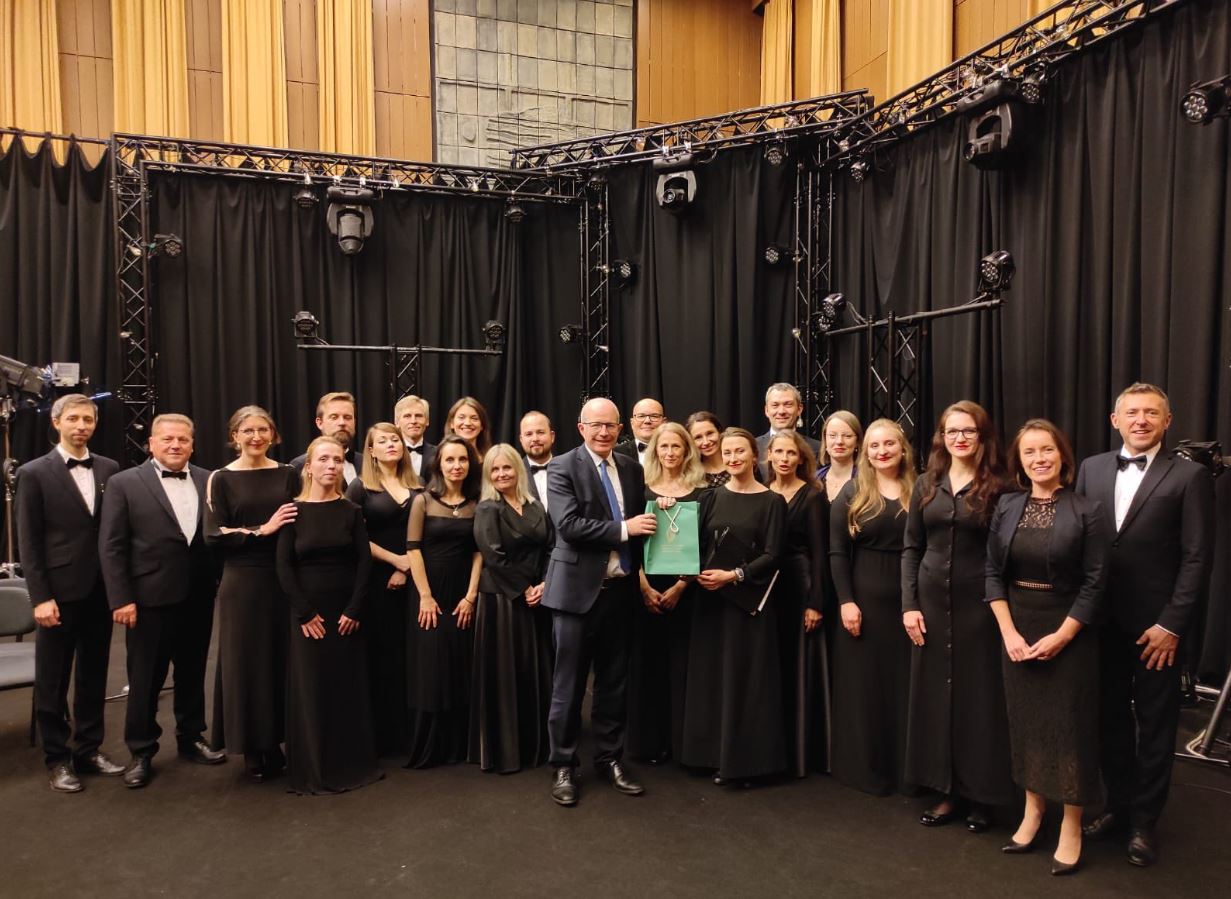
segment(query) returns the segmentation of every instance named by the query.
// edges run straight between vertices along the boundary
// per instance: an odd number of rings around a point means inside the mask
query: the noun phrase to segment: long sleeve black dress
[[[861,521],[857,535],[851,536],[848,526],[848,512],[857,484],[853,481],[844,486],[830,512],[830,554],[832,575],[839,605],[854,601],[862,613],[861,634],[857,639],[838,624],[834,634],[832,773],[837,780],[868,793],[883,795],[900,788],[903,783],[910,642],[902,627],[900,579],[905,517],[900,501],[886,499],[881,513]]]
[[[407,584],[390,590],[388,583],[395,569],[386,562],[373,558],[370,569],[362,634],[367,642],[374,729],[378,755],[385,756],[399,754],[405,750],[409,733],[406,700],[406,654]],[[400,504],[385,490],[369,491],[359,478],[347,487],[347,498],[360,507],[363,513],[369,541],[392,553],[401,554],[405,552],[408,517],[414,491]]]
[[[365,642],[360,632],[343,636],[337,631],[340,615],[361,621],[370,565],[368,538],[360,508],[341,498],[324,502],[299,502],[297,520],[281,529],[277,549],[277,569],[280,582],[291,602],[286,744],[289,786],[294,792],[315,794],[339,792],[357,788],[381,778],[373,738]],[[300,627],[318,615],[323,619],[325,638],[316,639],[305,636]]]
[[[280,506],[293,500],[300,488],[300,475],[288,465],[249,470],[221,469],[212,474],[205,514],[205,539],[223,559],[223,572],[217,596],[218,624],[218,662],[216,670],[213,735],[213,745],[246,755],[253,766],[266,765],[280,767],[284,731],[288,606],[276,572],[277,533],[262,537],[248,533],[222,533],[222,528],[255,529],[266,522]]]
[[[911,499],[902,558],[902,611],[922,611],[926,630],[923,647],[912,646],[905,777],[906,782],[988,805],[1009,805],[1015,796],[1010,767],[1008,724],[1000,666],[1001,640],[995,617],[983,601],[988,527],[985,518],[972,512],[968,500],[971,484],[954,494],[947,474],[942,477],[932,499],[925,507],[921,500],[928,487],[928,476],[919,478]]]
[[[508,503],[498,499],[481,502],[474,513],[474,538],[484,562],[474,626],[474,670],[470,704],[469,759],[483,770],[510,773],[545,763],[548,757],[547,720],[552,688],[552,651],[550,631],[544,628],[541,608],[526,605],[525,589],[542,583],[553,538],[553,527],[541,503],[528,500],[519,515]]]
[[[785,771],[787,762],[783,723],[781,669],[776,612],[772,596],[758,615],[750,615],[725,596],[723,591],[698,590],[694,597],[680,763],[693,768],[714,770],[718,776],[729,780],[771,775]],[[786,503],[774,492],[737,493],[722,486],[704,494],[700,511],[701,551],[703,563],[716,534],[726,530],[758,553],[743,565],[749,582],[767,587],[779,564],[786,517]]]

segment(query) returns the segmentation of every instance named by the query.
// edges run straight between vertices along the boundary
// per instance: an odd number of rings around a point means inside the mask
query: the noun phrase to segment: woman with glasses
[[[854,414],[845,410],[839,410],[830,414],[824,423],[822,431],[822,447],[819,458],[820,466],[817,476],[830,503],[835,500],[843,487],[853,477],[863,434],[860,422]]]
[[[279,773],[286,766],[282,751],[285,698],[288,605],[279,584],[275,563],[278,531],[297,516],[293,501],[300,489],[300,478],[293,468],[270,459],[267,452],[281,440],[270,414],[258,406],[245,406],[235,412],[228,423],[229,445],[238,455],[226,468],[213,472],[208,483],[204,537],[223,557],[223,575],[217,595],[219,642],[213,742],[234,754],[244,754],[246,775],[253,783]]]
[[[933,827],[951,823],[965,808],[967,829],[978,834],[990,826],[990,807],[1011,804],[1015,794],[1010,772],[1008,729],[1000,667],[998,629],[983,603],[988,525],[1000,493],[1005,489],[1003,461],[999,441],[987,412],[975,402],[962,401],[949,406],[939,418],[925,472],[916,483],[909,506],[902,564],[902,621],[912,645],[905,780],[940,793],[940,801],[922,814],[920,824]]]

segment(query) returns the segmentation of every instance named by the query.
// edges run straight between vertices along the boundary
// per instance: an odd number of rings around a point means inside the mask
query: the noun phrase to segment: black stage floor
[[[1163,861],[1148,871],[1131,867],[1117,845],[1087,844],[1084,870],[1073,878],[1050,878],[1048,852],[1009,858],[998,851],[1012,830],[1006,822],[978,837],[957,826],[927,831],[916,823],[923,800],[867,797],[821,776],[750,790],[719,788],[674,766],[636,768],[648,790],[642,798],[624,798],[587,775],[579,807],[561,810],[550,801],[548,768],[507,776],[480,773],[473,765],[411,772],[388,760],[385,780],[350,794],[325,797],[289,796],[281,780],[257,786],[241,782],[241,764],[202,768],[176,759],[165,747],[156,761],[154,782],[145,790],[126,790],[117,779],[90,778],[83,793],[58,796],[47,788],[40,753],[26,745],[30,692],[20,689],[0,694],[0,896],[334,897],[359,895],[520,896],[987,896],[999,898],[1038,896],[1192,897],[1226,895],[1231,879],[1231,774],[1205,766],[1178,761],[1172,797],[1160,829]],[[106,751],[125,762],[122,740],[123,702],[108,704]],[[110,681],[117,690],[124,682],[122,633],[116,632]],[[174,748],[170,694],[164,694],[161,721]]]

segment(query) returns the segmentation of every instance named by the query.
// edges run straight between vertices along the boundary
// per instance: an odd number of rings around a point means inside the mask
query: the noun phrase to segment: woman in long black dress
[[[409,734],[406,701],[406,626],[407,584],[410,561],[405,549],[410,502],[420,485],[399,430],[389,422],[373,424],[366,435],[360,476],[348,485],[346,497],[362,509],[369,539],[372,562],[366,599],[364,636],[367,641],[373,718],[377,751],[380,756],[400,754],[405,748]]]
[[[943,411],[934,435],[926,473],[917,481],[910,503],[902,562],[902,604],[904,628],[913,644],[905,778],[911,784],[937,791],[942,799],[919,818],[923,826],[941,826],[955,819],[965,803],[967,828],[981,833],[990,827],[990,807],[1012,804],[1016,794],[1010,775],[1008,729],[1000,667],[1000,648],[995,619],[983,605],[988,523],[1005,481],[999,441],[986,410],[972,401],[959,401]]]
[[[1014,781],[1026,791],[1024,817],[1004,853],[1024,853],[1033,848],[1048,800],[1064,804],[1064,813],[1051,873],[1075,873],[1080,860],[1082,807],[1100,799],[1098,754],[1099,696],[1099,658],[1097,638],[1088,628],[1098,615],[1104,587],[1102,515],[1099,504],[1069,490],[1077,466],[1065,435],[1052,422],[1032,418],[1018,432],[1010,452],[1010,471],[1018,485],[1029,491],[1001,496],[991,522],[987,551],[986,595],[999,626],[1005,650],[1002,659]]]
[[[510,773],[545,763],[548,757],[547,721],[552,689],[552,650],[550,640],[535,617],[544,587],[544,578],[554,530],[543,506],[529,494],[527,472],[518,452],[509,444],[498,444],[488,451],[483,464],[482,496],[474,517],[474,539],[483,558],[474,631],[474,672],[470,708],[469,759],[483,770]]]
[[[905,506],[915,479],[912,453],[900,426],[890,419],[878,419],[868,428],[856,477],[842,489],[830,513],[830,559],[842,627],[834,636],[832,773],[840,782],[872,794],[885,795],[903,786],[910,642],[901,631],[900,567],[905,525]]]
[[[779,774],[787,768],[782,717],[780,665],[776,611],[772,599],[756,612],[756,602],[769,588],[776,573],[785,528],[786,508],[782,498],[755,480],[758,457],[755,437],[744,429],[732,428],[723,433],[721,451],[731,478],[726,485],[703,494],[699,523],[703,570],[696,581],[706,592],[696,595],[693,608],[680,762],[688,767],[713,771],[716,785]],[[705,559],[720,559],[724,567],[706,567]],[[736,602],[749,606],[755,615]]]
[[[406,538],[418,601],[418,613],[407,620],[407,699],[410,715],[409,768],[426,768],[437,764],[463,762],[467,759],[473,641],[472,618],[476,607],[482,558],[475,545],[473,527],[482,469],[472,443],[453,433],[441,440],[433,459],[428,488],[413,499]]]
[[[212,474],[207,489],[205,540],[219,551],[225,565],[217,596],[219,637],[214,736],[215,744],[244,755],[246,777],[259,783],[286,767],[281,745],[284,734],[288,602],[278,583],[275,560],[278,531],[296,516],[294,501],[301,480],[293,468],[268,459],[267,451],[281,440],[270,414],[258,406],[244,406],[231,417],[228,425],[229,445],[239,453],[237,460]]]
[[[787,505],[786,532],[779,576],[773,599],[778,617],[783,679],[784,718],[790,772],[797,777],[805,777],[809,770],[828,771],[830,713],[827,649],[821,624],[826,588],[829,582],[828,561],[829,502],[815,478],[816,460],[806,441],[795,430],[779,431],[769,442],[766,452],[771,477],[770,489],[783,497]]]
[[[358,788],[381,778],[373,737],[365,642],[358,634],[370,567],[370,550],[361,510],[341,495],[345,448],[332,437],[319,437],[309,445],[302,474],[304,486],[298,498],[296,519],[282,527],[277,546],[277,577],[291,602],[286,741],[289,786],[294,792],[311,794],[332,793]]]
[[[624,744],[630,756],[657,764],[679,751],[682,735],[682,719],[687,671],[688,640],[691,621],[691,596],[687,578],[663,574],[647,575],[643,569],[638,573],[642,602],[633,617],[627,696],[627,727]],[[646,500],[669,510],[678,502],[698,502],[706,479],[696,449],[683,425],[666,421],[652,433],[645,454]]]
[[[707,487],[718,487],[726,483],[731,477],[724,464],[721,453],[721,436],[723,429],[719,419],[710,411],[698,411],[689,416],[685,423],[685,427],[697,448]]]

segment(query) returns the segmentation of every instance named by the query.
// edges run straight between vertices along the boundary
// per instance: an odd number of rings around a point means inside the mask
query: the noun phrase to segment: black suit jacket
[[[1115,484],[1118,471],[1116,450],[1086,459],[1079,469],[1076,491],[1097,501],[1101,507],[1107,551],[1107,585],[1109,618],[1134,636],[1156,624],[1177,635],[1183,636],[1206,588],[1212,560],[1213,513],[1213,479],[1203,466],[1161,450],[1149,467],[1118,532],[1115,526]]]
[[[589,611],[596,600],[606,574],[610,553],[620,548],[621,524],[612,517],[596,465],[584,445],[552,459],[548,472],[548,509],[556,531],[555,544],[549,560],[542,604],[548,608],[579,614]],[[642,513],[645,506],[644,474],[636,459],[613,453],[622,493],[625,518]],[[635,579],[641,565],[641,538],[631,537],[628,542],[632,570],[627,574]]]
[[[99,524],[104,488],[110,477],[119,471],[118,463],[109,458],[93,453],[94,511],[90,512],[60,453],[56,449],[20,467],[16,502],[18,536],[22,567],[31,602],[34,606],[54,598],[59,603],[77,602],[88,598],[97,587],[100,576],[98,541]]]
[[[632,438],[617,443],[613,449],[614,452],[639,462],[639,454],[636,446],[637,442],[636,438]]]
[[[1098,503],[1067,490],[1055,494],[1056,515],[1050,540],[1047,559],[1048,581],[1061,594],[1076,594],[1068,614],[1085,625],[1096,623],[1102,605],[1105,585],[1105,526]],[[985,596],[988,601],[1007,598],[1008,566],[1010,550],[1029,497],[1027,491],[1001,495],[990,523],[987,550]]]
[[[541,504],[543,504],[543,498],[540,494],[537,484],[534,478],[530,473],[532,462],[528,457],[523,456],[522,460],[526,470],[527,478],[527,490],[534,499]],[[556,457],[553,456],[553,460],[549,460],[549,465]]]
[[[117,474],[108,483],[103,502],[99,538],[99,554],[110,606],[115,609],[134,602],[139,606],[164,606],[179,603],[198,596],[212,596],[216,589],[217,575],[204,533],[205,497],[209,471],[191,464],[187,469],[198,494],[198,521],[193,541],[189,544],[182,533],[170,502],[160,482],[160,472],[148,461],[140,465]]]
[[[422,453],[422,462],[419,477],[424,484],[430,479],[430,468],[436,452],[436,445],[428,442],[424,440],[421,445]]]

